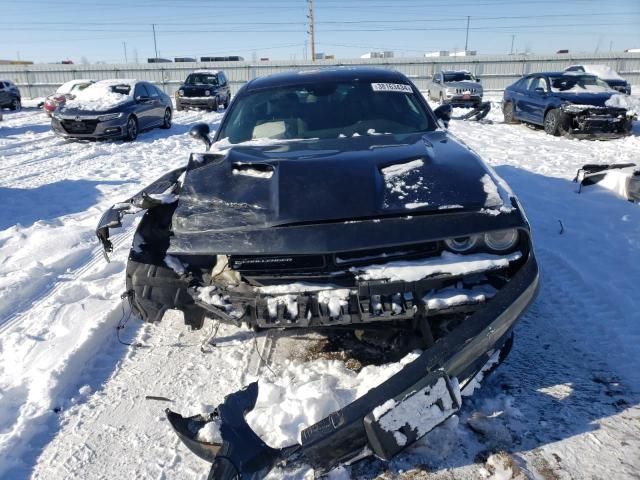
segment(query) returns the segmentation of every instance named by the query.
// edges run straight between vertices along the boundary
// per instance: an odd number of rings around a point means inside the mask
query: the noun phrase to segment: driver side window
[[[150,97],[149,93],[143,84],[137,84],[135,88],[134,94],[134,98],[143,97]]]
[[[546,79],[543,77],[536,77],[531,83],[529,87],[529,90],[534,91],[538,88],[542,88],[544,92],[548,92],[548,88],[547,86]]]

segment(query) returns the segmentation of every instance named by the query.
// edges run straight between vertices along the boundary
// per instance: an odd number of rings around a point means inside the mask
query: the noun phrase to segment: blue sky
[[[308,43],[308,1],[297,0],[0,0],[0,59],[20,58],[41,62],[53,62],[69,58],[78,64],[83,57],[90,62],[122,63],[125,59],[125,42],[128,61],[155,56],[151,24],[156,24],[158,49],[162,57],[216,55],[240,55],[248,59],[266,57],[273,59],[301,59],[310,54]],[[466,18],[470,15],[469,48],[485,54],[505,54],[510,52],[512,43],[516,52],[549,53],[565,47],[572,52],[619,51],[629,48],[640,48],[640,0],[315,0],[316,51],[334,54],[339,58],[353,58],[371,50],[393,50],[396,56],[418,56],[427,51],[464,49]]]

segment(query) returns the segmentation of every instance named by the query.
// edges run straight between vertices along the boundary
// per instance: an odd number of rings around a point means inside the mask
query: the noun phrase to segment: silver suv
[[[434,76],[429,83],[427,95],[429,99],[439,101],[440,104],[451,104],[452,106],[469,107],[477,107],[482,101],[483,89],[479,82],[481,80],[468,71],[439,71]]]

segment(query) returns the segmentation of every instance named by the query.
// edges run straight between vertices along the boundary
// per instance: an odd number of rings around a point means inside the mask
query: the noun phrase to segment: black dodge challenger
[[[186,167],[168,173],[130,199],[115,205],[102,217],[96,233],[109,253],[109,229],[120,227],[124,215],[146,210],[135,236],[126,271],[127,295],[134,311],[147,321],[159,322],[167,309],[181,309],[187,324],[200,329],[205,317],[258,330],[286,332],[314,331],[364,365],[395,361],[418,347],[422,353],[398,373],[364,395],[302,431],[300,443],[281,449],[269,447],[247,424],[243,415],[254,407],[259,389],[257,382],[229,395],[211,414],[186,418],[167,410],[170,423],[189,449],[213,464],[209,478],[261,478],[276,465],[304,463],[321,472],[369,454],[388,459],[461,408],[461,391],[480,373],[504,358],[511,347],[513,326],[537,292],[538,274],[528,222],[519,202],[501,179],[473,152],[445,130],[452,109],[447,105],[432,111],[412,82],[398,72],[365,68],[338,68],[275,75],[251,80],[238,92],[211,142],[206,124],[194,126],[191,134],[207,143],[207,153],[192,153]],[[219,426],[220,441],[205,442],[196,433],[213,421]]]

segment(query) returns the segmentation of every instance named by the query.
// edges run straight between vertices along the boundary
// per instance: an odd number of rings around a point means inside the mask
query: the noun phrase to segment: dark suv
[[[231,96],[228,81],[223,71],[211,70],[198,70],[188,75],[184,83],[175,94],[176,110],[182,110],[186,108],[203,108],[215,111],[221,105],[227,108]]]
[[[18,110],[21,106],[21,95],[19,90],[15,84],[10,81],[0,79],[0,109],[4,108],[8,108],[12,110]]]

